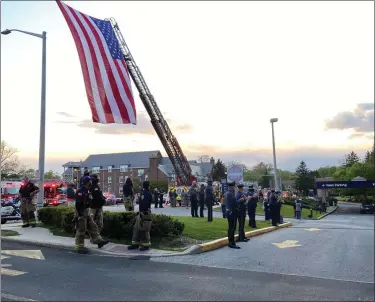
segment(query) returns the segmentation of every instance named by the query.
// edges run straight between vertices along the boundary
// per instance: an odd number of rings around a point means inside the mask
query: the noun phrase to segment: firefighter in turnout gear
[[[84,243],[85,235],[86,231],[90,234],[90,241],[98,245],[99,249],[110,242],[107,240],[103,240],[98,231],[98,228],[94,221],[89,213],[89,206],[92,201],[92,197],[89,191],[89,188],[91,184],[91,178],[88,176],[82,178],[82,186],[77,190],[76,197],[75,207],[76,209],[75,213],[75,217],[73,221],[76,225],[75,246],[75,250],[79,253],[85,254],[88,253],[88,249],[84,247]]]
[[[131,178],[127,178],[123,187],[124,200],[124,204],[126,211],[134,211],[134,207],[133,203],[134,197],[134,193],[133,184]]]
[[[152,221],[151,205],[153,198],[151,193],[149,189],[150,185],[149,181],[143,181],[143,188],[139,202],[139,211],[135,218],[135,222],[133,228],[132,245],[128,246],[129,250],[139,249],[141,251],[145,251],[149,249],[151,245],[150,233]]]
[[[239,235],[239,241],[242,242],[246,242],[250,240],[251,239],[246,238],[244,229],[245,227],[245,222],[247,214],[247,203],[248,199],[245,195],[243,191],[244,185],[240,184],[236,187],[238,187],[238,191],[236,195],[236,197],[238,204],[238,215],[239,231],[238,229]]]
[[[98,228],[99,233],[102,231],[103,227],[103,207],[105,204],[106,200],[104,196],[103,195],[98,183],[100,179],[99,178],[97,174],[92,174],[91,177],[92,184],[90,190],[93,199],[92,200],[90,204],[90,210],[92,217]]]
[[[25,176],[23,179],[23,184],[19,190],[19,197],[21,201],[20,212],[21,210],[21,215],[23,223],[22,228],[29,227],[29,226],[34,227],[36,226],[35,213],[36,207],[34,202],[34,198],[39,191],[39,188],[29,181],[28,177]]]

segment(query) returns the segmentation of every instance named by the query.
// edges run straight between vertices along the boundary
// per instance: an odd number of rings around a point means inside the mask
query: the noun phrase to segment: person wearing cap
[[[91,177],[92,185],[90,188],[90,192],[91,194],[93,199],[90,203],[90,210],[92,217],[98,228],[99,233],[102,231],[103,227],[103,206],[104,206],[106,202],[106,198],[104,197],[102,192],[99,186],[99,182],[100,180],[97,174],[92,174]]]
[[[149,181],[143,181],[143,187],[139,201],[139,210],[135,218],[135,222],[133,227],[132,244],[128,246],[128,250],[138,249],[141,251],[145,251],[149,249],[151,245],[150,233],[152,222],[151,206],[153,199],[153,197],[150,191],[150,185]]]
[[[235,194],[235,184],[234,182],[230,182],[229,184],[228,182],[228,191],[225,193],[224,202],[226,210],[226,216],[228,223],[228,247],[235,249],[240,249],[240,248],[235,242],[235,234],[237,223],[238,209],[238,205]]]
[[[191,211],[191,216],[194,217],[199,217],[198,214],[198,191],[197,182],[193,180],[191,188],[189,189],[188,196],[190,197]]]
[[[128,177],[126,180],[124,186],[123,184],[124,203],[125,210],[128,212],[134,210],[134,202],[133,204],[134,196],[134,191],[133,186],[132,179]]]
[[[23,183],[19,190],[19,197],[21,201],[20,210],[23,223],[22,227],[25,228],[30,226],[32,227],[36,227],[35,213],[36,207],[34,201],[35,196],[39,192],[39,188],[33,183],[29,181],[29,179],[26,175],[23,179]]]
[[[86,169],[85,168],[84,173],[80,180],[79,186],[81,187],[83,185],[82,181],[84,177],[89,176],[90,176],[90,171]]]
[[[252,184],[249,186],[248,195],[247,193],[249,200],[247,204],[247,210],[249,218],[249,226],[253,228],[256,228],[256,219],[255,221],[256,214],[256,210],[258,199],[257,194],[256,196],[255,191]]]
[[[272,226],[277,226],[279,218],[278,220],[279,207],[278,202],[278,200],[275,191],[275,189],[272,189],[270,194],[268,202],[270,207],[271,218],[272,222]]]
[[[109,243],[109,241],[102,238],[99,233],[98,228],[96,224],[93,220],[89,212],[89,206],[92,201],[92,197],[89,190],[91,184],[91,180],[90,176],[86,176],[82,178],[82,186],[77,190],[76,194],[75,209],[75,217],[73,221],[76,225],[75,246],[75,251],[82,254],[86,254],[90,251],[84,246],[85,235],[87,231],[90,236],[90,240],[93,244],[97,244],[99,248],[100,248]]]
[[[207,217],[208,215],[208,220],[210,223],[213,219],[213,204],[214,200],[213,185],[212,187],[213,183],[212,180],[208,180],[207,185],[207,186],[205,189],[205,202],[208,210]]]
[[[238,203],[239,210],[238,211],[238,219],[239,227],[238,225],[239,241],[242,242],[247,242],[251,239],[246,238],[244,228],[245,228],[245,224],[247,213],[247,205],[248,199],[244,193],[244,185],[242,184],[237,185],[238,191],[236,195],[236,199]]]

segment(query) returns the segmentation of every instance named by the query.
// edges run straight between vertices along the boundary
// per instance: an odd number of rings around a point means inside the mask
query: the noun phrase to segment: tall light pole
[[[45,157],[45,133],[46,111],[46,36],[47,34],[44,30],[41,35],[36,33],[15,29],[6,29],[0,33],[6,36],[12,32],[18,32],[40,38],[42,39],[42,71],[41,94],[41,104],[40,127],[40,133],[39,156],[39,184],[40,192],[38,195],[38,208],[43,206],[44,194],[44,179]]]
[[[275,142],[274,129],[274,123],[278,122],[278,118],[271,118],[270,121],[272,129],[272,135],[273,153],[273,160],[274,172],[274,176],[275,190],[277,191],[279,189],[278,180],[277,172],[276,159]]]

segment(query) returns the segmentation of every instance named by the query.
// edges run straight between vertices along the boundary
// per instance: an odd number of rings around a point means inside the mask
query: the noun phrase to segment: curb
[[[166,254],[158,253],[151,254],[153,253],[146,254],[134,253],[129,253],[125,254],[113,252],[102,250],[98,248],[94,248],[88,247],[88,249],[93,255],[112,256],[134,259],[147,259],[157,257],[161,257],[180,256],[194,254],[199,253],[199,245],[194,245],[182,252],[170,253]],[[55,243],[51,243],[36,241],[20,238],[11,238],[16,236],[8,236],[6,237],[1,237],[1,241],[14,242],[40,246],[44,247],[62,249],[71,251],[75,251],[72,245],[63,244]]]
[[[340,206],[336,206],[335,209],[334,209],[331,211],[320,216],[315,219],[318,220],[319,220],[329,215],[330,214],[334,213],[338,208]]]
[[[202,253],[214,250],[228,245],[228,238],[226,237],[224,238],[218,239],[213,241],[197,245],[199,246],[199,253]],[[284,228],[292,226],[292,222],[286,222],[276,227],[272,226],[257,230],[246,232],[245,235],[249,238],[254,237],[270,232],[274,231],[281,228]],[[234,240],[238,241],[238,235],[236,235]]]

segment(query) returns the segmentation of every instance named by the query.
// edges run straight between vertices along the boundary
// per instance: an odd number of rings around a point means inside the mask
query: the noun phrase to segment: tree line
[[[364,157],[360,158],[354,151],[344,155],[343,159],[341,164],[336,166],[324,166],[315,170],[309,169],[304,161],[302,160],[294,172],[278,169],[278,175],[282,181],[289,180],[293,180],[295,189],[304,195],[307,195],[309,190],[315,188],[315,178],[331,177],[335,180],[349,181],[358,176],[362,177],[368,180],[375,180],[375,169],[374,146],[371,150],[367,151]],[[244,166],[244,181],[257,181],[259,185],[265,188],[270,187],[270,182],[273,177],[273,164],[261,162],[250,168],[238,162],[233,162],[230,164],[238,164]],[[227,167],[219,158],[214,164],[212,172],[213,179],[219,181],[226,177]],[[344,189],[338,189],[335,191],[348,195],[368,194],[371,189]],[[283,190],[288,189],[283,186]]]
[[[8,179],[22,179],[25,175],[31,179],[35,178],[36,170],[21,164],[19,159],[17,155],[18,150],[9,145],[6,141],[2,140],[1,143],[1,159],[0,163],[1,179],[5,180]],[[61,175],[51,170],[44,173],[44,179],[61,179]]]

